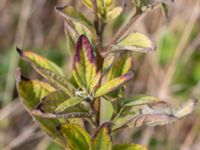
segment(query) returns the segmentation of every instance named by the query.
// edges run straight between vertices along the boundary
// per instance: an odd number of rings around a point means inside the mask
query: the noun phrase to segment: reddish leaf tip
[[[121,77],[124,78],[127,80],[131,79],[134,75],[134,73],[133,72],[129,72],[125,74]]]
[[[16,50],[21,57],[23,54],[23,50],[19,49],[21,48],[16,47]]]
[[[94,59],[93,50],[91,45],[87,37],[83,34],[81,35],[80,36],[77,41],[75,52],[74,59],[74,63],[79,62],[80,60],[80,54],[81,50],[85,50],[87,54],[88,60],[89,58],[90,63],[94,63]]]
[[[55,9],[59,11],[62,11],[64,7],[65,6],[56,6]]]
[[[60,124],[56,126],[56,130],[59,131],[61,130],[61,124]]]
[[[42,110],[43,102],[41,102],[37,105],[36,105],[35,109],[39,110],[44,113],[44,112],[43,108]]]

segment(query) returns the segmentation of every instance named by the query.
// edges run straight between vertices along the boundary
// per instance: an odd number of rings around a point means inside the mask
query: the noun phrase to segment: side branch
[[[109,43],[105,48],[103,54],[102,52],[103,57],[104,55],[105,57],[111,48],[113,44],[114,45],[118,40],[120,40],[121,37],[127,33],[127,32],[135,22],[142,14],[142,13],[143,12],[139,11],[137,12],[130,18],[129,22],[116,33],[113,37]]]

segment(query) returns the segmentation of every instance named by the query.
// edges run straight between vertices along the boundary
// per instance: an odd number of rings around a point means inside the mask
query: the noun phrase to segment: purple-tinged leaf
[[[96,63],[95,58],[94,56],[92,47],[89,41],[85,35],[81,35],[78,40],[77,43],[75,52],[74,56],[73,69],[73,75],[77,83],[82,89],[87,89],[85,90],[90,91],[93,89],[90,86],[91,81],[94,79],[97,73]]]

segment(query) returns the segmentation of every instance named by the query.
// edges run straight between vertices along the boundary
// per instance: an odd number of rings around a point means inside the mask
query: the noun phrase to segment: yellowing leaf
[[[127,73],[117,78],[111,80],[107,82],[98,89],[95,94],[95,97],[98,97],[106,94],[114,90],[123,85],[129,80],[133,77],[133,73],[132,72],[128,72],[130,73]]]
[[[90,81],[89,86],[91,90],[93,89],[94,91],[96,87],[99,83],[101,79],[101,72],[99,71],[94,78]]]
[[[104,58],[103,67],[102,73],[104,74],[108,72],[110,69],[115,59],[115,55],[112,54],[114,53],[110,53],[107,57]]]
[[[83,2],[87,7],[92,8],[93,8],[92,1],[90,0],[83,0]]]
[[[44,68],[38,67],[33,65],[34,69],[38,72],[50,82],[56,87],[62,90],[68,94],[68,96],[74,96],[73,91],[74,91],[74,87],[72,86],[70,82],[67,81],[64,77],[59,75],[52,71]]]
[[[156,48],[153,42],[147,37],[143,34],[139,33],[135,32],[137,33],[131,33],[124,38],[118,42],[115,44],[117,45],[113,45],[113,49],[118,50],[125,50],[141,52],[151,52],[155,51]]]
[[[69,96],[73,96],[73,86],[64,78],[64,74],[62,70],[55,64],[47,59],[40,56],[32,52],[28,51],[23,51],[18,48],[17,49],[17,50],[22,58],[28,61],[36,71],[49,81],[54,85],[59,88],[66,92]]]
[[[61,125],[57,127],[57,129],[64,137],[68,143],[70,148],[70,149],[75,150],[89,150],[90,148],[90,137],[87,132],[78,125],[74,124],[61,124]]]
[[[112,0],[104,0],[104,3],[108,6],[110,6],[112,4]]]
[[[106,1],[108,0],[97,0],[97,6],[99,14],[103,17],[106,15],[106,10],[109,9],[110,5],[111,5],[111,1],[110,0]],[[83,0],[83,2],[87,7],[92,8],[93,8],[93,5],[92,0]]]
[[[123,53],[125,54],[120,54],[114,61],[108,74],[107,80],[109,81],[115,78],[127,73],[130,69],[132,65],[132,57],[127,54],[129,53]]]
[[[115,19],[116,18],[122,13],[123,9],[124,8],[119,6],[117,7],[116,7],[108,12],[106,18],[108,21],[111,20]]]
[[[102,97],[101,96],[100,102],[101,100],[100,106],[100,110],[101,108],[100,113],[100,124],[104,123],[105,122],[109,122],[111,120],[114,110],[113,106],[111,102],[107,100]]]
[[[90,84],[92,80],[96,77],[97,72],[95,58],[94,56],[92,47],[86,36],[82,35],[83,36],[80,36],[77,43],[76,50],[74,55],[73,70],[73,75],[77,83],[82,89],[86,89],[87,91],[91,91],[93,87],[90,87]]]
[[[35,65],[35,66],[49,70],[55,73],[61,75],[59,76],[64,76],[64,74],[62,70],[57,65],[51,61],[45,58],[34,53],[30,51],[22,51],[21,49],[17,48],[17,51],[22,58],[26,60],[33,65]]]
[[[119,54],[119,55],[114,61],[108,73],[107,80],[109,81],[115,78],[125,74],[131,69],[132,65],[132,57],[128,55],[130,54],[128,53],[121,53],[123,54]],[[109,96],[113,97],[117,97],[123,92],[121,87],[120,89],[119,87],[119,89],[112,92],[111,92]]]
[[[50,93],[54,91],[55,89],[47,83],[36,80],[30,80],[21,76],[21,74],[19,70],[18,69],[16,74],[17,84],[17,88],[20,99],[30,114],[32,113],[30,111],[35,108],[42,98],[46,96]],[[54,119],[50,120],[45,118],[39,117],[34,117],[38,122],[40,126],[54,141],[63,146],[68,144],[62,140],[64,140],[60,134],[59,134],[55,128],[60,122],[60,120],[56,119]]]
[[[100,129],[98,131],[96,135],[92,140],[92,150],[110,150],[112,149],[112,145],[111,138],[110,136],[108,127],[107,127],[105,123],[104,125],[102,125]]]
[[[147,150],[147,148],[145,146],[137,144],[116,144],[118,145],[114,145],[112,149],[113,150]]]
[[[77,34],[74,28],[71,27],[67,22],[68,21],[64,21],[64,28],[66,39],[67,45],[66,43],[67,47],[68,52],[69,50],[70,55],[73,55],[75,47],[75,42],[77,38]]]
[[[63,112],[65,110],[78,104],[84,99],[80,97],[73,97],[69,99],[68,99],[59,105],[58,106],[55,111],[57,113]]]

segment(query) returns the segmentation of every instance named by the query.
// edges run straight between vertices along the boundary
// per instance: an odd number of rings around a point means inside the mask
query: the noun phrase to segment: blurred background
[[[52,60],[64,69],[67,76],[71,73],[69,68],[71,61],[67,48],[64,32],[63,20],[55,11],[54,6],[68,4],[73,5],[78,9],[84,11],[87,16],[92,13],[82,5],[81,0],[1,0],[0,3],[0,97],[0,149],[5,150],[62,150],[62,148],[55,144],[39,129],[37,125],[28,114],[19,100],[15,86],[15,70],[19,65],[22,69],[23,74],[32,78],[41,78],[28,64],[20,60],[15,50],[16,46],[24,49],[31,50]],[[175,3],[169,3],[169,14],[168,19],[163,15],[160,8],[156,8],[143,15],[135,24],[132,29],[147,34],[157,44],[157,51],[153,54],[143,54],[133,53],[134,64],[132,68],[137,76],[129,83],[127,93],[129,95],[142,94],[144,93],[156,96],[174,105],[178,104],[186,100],[190,97],[196,97],[200,100],[200,0],[175,0]],[[115,135],[114,142],[126,143],[131,142],[143,144],[149,147],[150,150],[200,150],[200,117],[199,104],[196,108],[192,114],[177,122],[166,126],[158,127],[148,127],[137,129],[126,129]],[[130,15],[133,5],[127,0],[127,5],[124,13],[120,17],[109,23],[103,35],[106,43]],[[121,5],[124,0],[114,0],[113,5]]]

